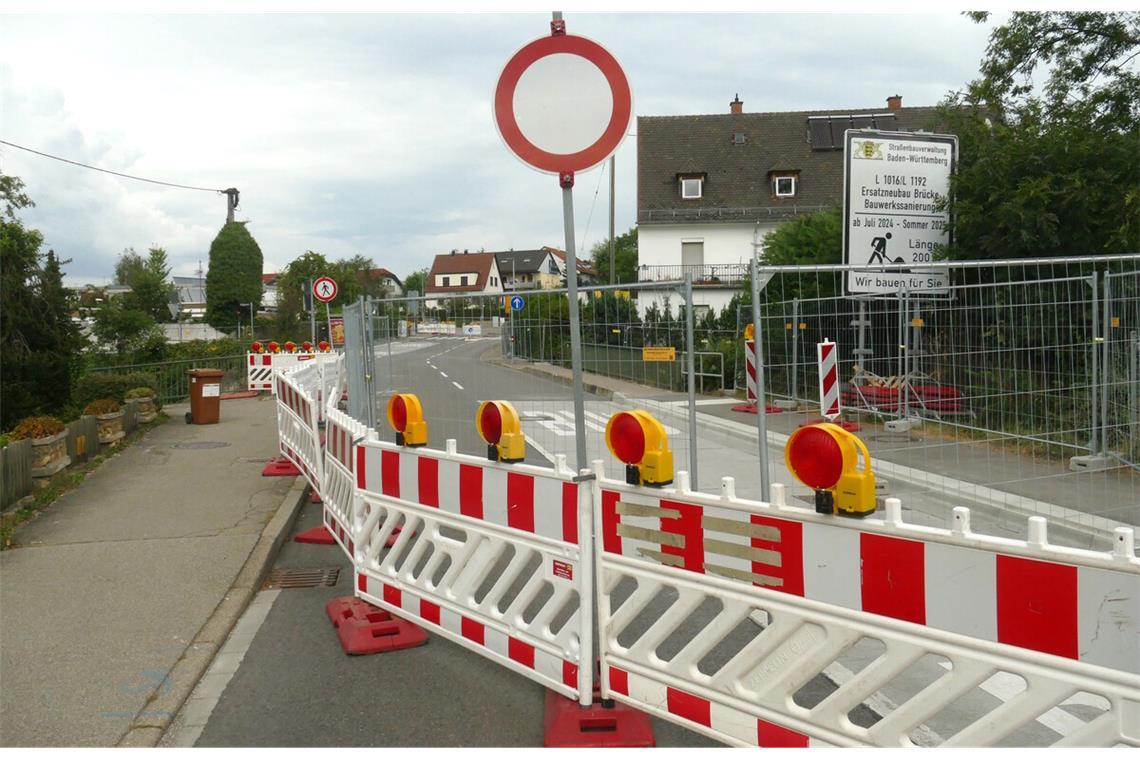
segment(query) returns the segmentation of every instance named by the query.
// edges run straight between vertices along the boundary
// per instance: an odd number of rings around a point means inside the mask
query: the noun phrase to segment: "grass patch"
[[[140,424],[138,428],[121,440],[118,446],[97,455],[85,462],[67,467],[49,479],[45,485],[37,486],[25,505],[6,513],[0,515],[0,551],[14,547],[14,534],[19,526],[37,516],[57,499],[83,482],[89,474],[97,469],[107,460],[115,456],[140,439],[148,432],[170,418],[164,413],[160,412],[156,418],[148,423]]]

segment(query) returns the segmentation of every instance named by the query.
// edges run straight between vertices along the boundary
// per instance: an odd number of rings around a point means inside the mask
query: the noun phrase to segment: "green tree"
[[[146,344],[153,338],[157,330],[156,322],[149,314],[130,305],[126,297],[112,299],[97,310],[94,318],[93,333],[101,343],[114,346],[116,353],[121,356]]]
[[[146,258],[135,252],[133,248],[128,248],[120,255],[115,268],[115,282],[131,287],[131,292],[124,296],[124,303],[130,308],[144,312],[156,322],[169,322],[171,318],[168,307],[173,287],[169,281],[170,270],[165,250],[158,247],[151,247]]]
[[[335,274],[334,267],[322,254],[310,250],[290,262],[282,272],[278,280],[278,296],[277,315],[279,328],[292,331],[307,314],[304,309],[304,293],[306,289],[305,283],[321,276],[331,276]],[[339,302],[342,292],[343,284],[338,281],[338,298],[334,303]]]
[[[221,229],[211,245],[209,255],[209,267],[206,279],[207,312],[206,321],[216,328],[231,327],[238,323],[241,315],[249,310],[241,304],[260,304],[263,290],[262,279],[263,256],[258,244],[246,228],[245,222],[227,222]]]
[[[950,258],[1006,258],[1124,252],[1140,249],[1140,80],[1135,63],[1140,51],[1140,13],[1035,12],[1012,14],[1007,23],[994,29],[980,69],[981,77],[947,98],[941,110],[943,120],[960,140],[959,166],[951,184],[953,244],[945,252]],[[975,21],[986,21],[987,13],[974,13]]]
[[[614,254],[616,283],[610,283],[609,246],[609,238],[596,244],[591,248],[590,259],[597,276],[598,282],[605,284],[628,283],[637,282],[638,252],[637,227],[633,227],[625,233],[615,237],[615,250]]]
[[[3,358],[3,370],[0,374],[0,428],[7,429],[29,414],[61,412],[69,403],[71,378],[74,373],[82,340],[70,319],[65,290],[62,283],[62,264],[53,251],[41,255],[42,236],[38,231],[24,227],[17,215],[17,211],[34,205],[23,191],[24,184],[16,177],[0,175],[0,338],[0,354]]]
[[[425,292],[428,270],[422,269],[407,275],[404,279],[403,284],[405,293],[416,291],[422,296]]]

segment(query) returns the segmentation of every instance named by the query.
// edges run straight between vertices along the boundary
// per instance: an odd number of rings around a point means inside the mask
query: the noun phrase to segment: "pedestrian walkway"
[[[185,404],[166,408],[171,419],[114,457],[15,534],[15,547],[0,554],[0,746],[114,746],[118,744],[155,744],[257,588],[278,541],[285,536],[303,496],[302,479],[260,477],[264,462],[277,453],[276,410],[271,396],[223,401],[219,425],[185,425]]]

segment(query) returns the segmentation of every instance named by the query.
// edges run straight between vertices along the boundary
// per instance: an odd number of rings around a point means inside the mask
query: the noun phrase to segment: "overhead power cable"
[[[0,144],[5,145],[55,160],[128,179],[176,188],[225,194],[227,190],[186,185],[145,178],[114,171],[49,154],[3,140],[0,140]]]

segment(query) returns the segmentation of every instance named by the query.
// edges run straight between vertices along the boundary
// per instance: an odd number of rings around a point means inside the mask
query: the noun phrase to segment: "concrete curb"
[[[286,539],[301,508],[307,501],[304,497],[307,483],[303,477],[297,477],[271,520],[265,527],[230,588],[167,675],[166,680],[154,690],[116,746],[123,747],[156,747],[168,729],[261,585],[265,575],[280,547]]]

